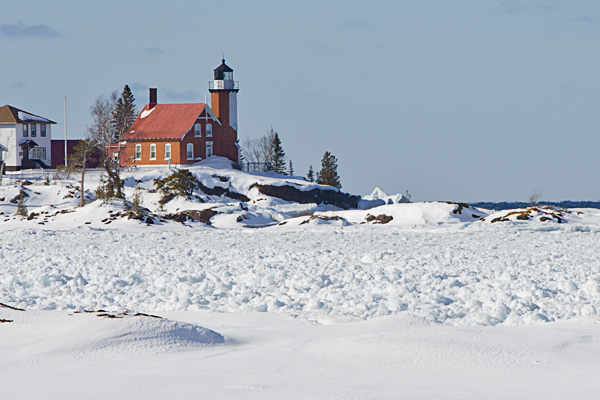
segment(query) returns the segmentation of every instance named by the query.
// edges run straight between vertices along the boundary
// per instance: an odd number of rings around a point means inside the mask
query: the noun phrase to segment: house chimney
[[[149,109],[150,109],[154,108],[157,104],[157,89],[155,88],[150,88],[149,91]]]

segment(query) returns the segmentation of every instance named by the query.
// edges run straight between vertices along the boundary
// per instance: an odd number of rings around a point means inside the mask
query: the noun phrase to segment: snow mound
[[[395,204],[402,203],[406,202],[406,198],[401,194],[389,195],[377,186],[370,195],[363,196],[360,201],[358,208],[363,209],[369,209],[378,206],[389,204]]]
[[[377,224],[388,224],[394,226],[411,226],[452,224],[473,222],[478,221],[489,213],[489,211],[480,209],[476,209],[465,203],[456,203],[428,202],[426,203],[404,203],[378,206],[367,210],[351,210],[339,211],[317,212],[316,215],[329,216],[338,216],[343,218],[352,224],[364,224],[368,223]]]
[[[534,223],[566,223],[586,225],[596,225],[600,223],[600,214],[595,210],[588,209],[584,211],[576,210],[569,210],[551,206],[534,206],[525,208],[504,210],[491,213],[481,221],[493,223],[502,222],[510,222],[525,223],[528,221]]]
[[[404,195],[401,194],[389,195],[377,186],[370,195],[363,196],[363,199],[372,201],[377,200],[383,200],[385,204],[393,204],[402,203],[405,199]]]
[[[226,157],[216,156],[211,156],[195,164],[197,166],[207,167],[211,168],[220,169],[232,169],[233,162]]]
[[[159,353],[182,350],[224,343],[224,337],[216,332],[196,325],[143,314],[118,313],[114,312],[63,312],[17,311],[0,307],[0,318],[12,322],[6,323],[11,329],[2,339],[20,344],[12,349],[16,353],[25,353],[41,357],[50,355],[64,357],[71,359],[84,358],[97,358],[103,356],[130,356],[138,354]],[[44,332],[44,341],[36,340],[40,332]]]

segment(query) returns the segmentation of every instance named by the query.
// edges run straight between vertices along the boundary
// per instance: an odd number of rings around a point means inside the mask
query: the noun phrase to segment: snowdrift
[[[10,357],[23,352],[44,364],[45,360],[58,358],[71,360],[82,358],[95,359],[100,353],[104,357],[118,357],[160,353],[184,350],[224,343],[223,336],[211,330],[192,324],[165,319],[160,317],[137,313],[93,312],[59,312],[21,311],[0,306],[0,317],[3,327],[3,341],[17,343],[2,357]],[[42,341],[39,332],[44,332]]]

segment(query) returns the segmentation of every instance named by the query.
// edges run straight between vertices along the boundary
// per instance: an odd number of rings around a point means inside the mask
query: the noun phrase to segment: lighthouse
[[[232,127],[237,133],[238,128],[237,123],[237,94],[239,90],[239,83],[233,80],[233,69],[226,65],[223,58],[221,65],[214,69],[214,80],[209,83],[209,91],[211,94],[211,107],[214,113],[223,125]]]

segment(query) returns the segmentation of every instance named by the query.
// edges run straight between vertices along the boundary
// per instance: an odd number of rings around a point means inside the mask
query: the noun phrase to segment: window
[[[193,160],[194,158],[193,144],[192,143],[188,143],[187,146],[187,159],[189,160]]]
[[[46,158],[46,148],[40,147],[36,147],[31,150],[31,157],[32,159],[45,160]]]
[[[212,131],[212,125],[210,124],[206,124],[206,135],[207,137],[211,137],[213,136]]]
[[[142,148],[141,144],[136,144],[135,147],[135,160],[141,160],[142,154]]]
[[[170,160],[171,158],[171,144],[165,144],[165,160]]]
[[[201,137],[201,125],[197,123],[193,125],[195,126],[194,127],[195,137]]]
[[[208,141],[207,143],[206,141],[206,156],[207,158],[212,156],[213,154],[213,143],[212,141]]]
[[[37,135],[36,128],[36,124],[31,124],[31,137],[36,137]]]
[[[233,72],[229,71],[225,72],[224,73],[224,80],[233,80]]]
[[[27,137],[29,136],[28,129],[28,124],[23,124],[23,137]]]
[[[40,136],[42,137],[46,137],[46,124],[41,124],[40,127]]]
[[[151,144],[150,147],[150,152],[149,156],[150,160],[156,160],[156,146],[155,144]]]

